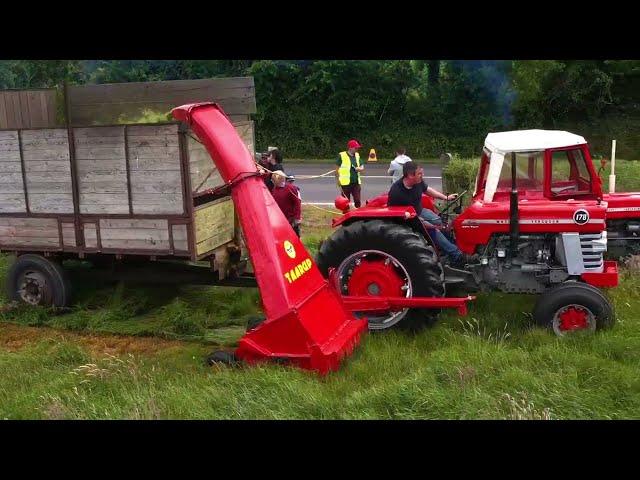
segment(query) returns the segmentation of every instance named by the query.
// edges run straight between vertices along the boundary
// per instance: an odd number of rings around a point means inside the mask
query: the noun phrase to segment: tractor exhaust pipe
[[[517,257],[518,253],[519,225],[518,193],[516,178],[516,156],[515,152],[511,152],[511,169],[512,185],[510,197],[510,243],[511,257],[513,258]]]

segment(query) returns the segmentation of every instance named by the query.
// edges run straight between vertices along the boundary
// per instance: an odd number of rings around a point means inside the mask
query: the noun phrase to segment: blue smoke
[[[513,106],[516,96],[516,92],[514,88],[510,77],[511,61],[497,60],[471,60],[469,61],[452,61],[456,68],[461,70],[467,74],[472,82],[484,92],[490,100],[494,112],[501,120],[504,126],[512,126],[514,121],[513,114]]]

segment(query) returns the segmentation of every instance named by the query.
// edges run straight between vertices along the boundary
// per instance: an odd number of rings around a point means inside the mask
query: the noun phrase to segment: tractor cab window
[[[516,184],[519,191],[542,191],[544,178],[544,151],[537,151],[535,152],[518,152],[515,154],[516,170]],[[497,192],[505,191],[510,193],[512,180],[512,153],[507,153],[504,158],[504,162],[502,167],[498,184]]]
[[[586,162],[581,149],[572,149],[552,152],[551,161],[551,180],[550,189],[552,196],[570,196],[578,194],[591,194],[591,176],[587,167]]]

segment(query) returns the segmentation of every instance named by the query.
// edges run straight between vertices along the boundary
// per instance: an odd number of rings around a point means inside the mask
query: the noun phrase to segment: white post
[[[616,140],[612,140],[612,144],[611,165],[611,173],[609,177],[609,193],[615,193],[615,183],[616,179],[615,172],[615,160],[616,144]]]

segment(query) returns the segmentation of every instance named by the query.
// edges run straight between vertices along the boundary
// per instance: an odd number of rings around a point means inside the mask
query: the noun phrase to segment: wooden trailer
[[[167,112],[176,105],[197,101],[215,101],[227,107],[238,132],[250,151],[254,152],[254,127],[249,115],[255,112],[255,99],[252,79],[241,78],[69,87],[65,93],[67,125],[35,128],[6,128],[0,130],[0,252],[13,252],[18,258],[8,275],[8,290],[12,298],[34,304],[66,305],[70,300],[69,285],[60,261],[70,258],[89,259],[97,263],[113,260],[124,261],[133,258],[155,261],[166,259],[209,263],[212,283],[240,273],[245,255],[232,200],[226,193],[214,195],[207,192],[223,183],[208,153],[187,126],[176,122],[146,123],[109,123],[115,119],[134,118],[141,112]]]

